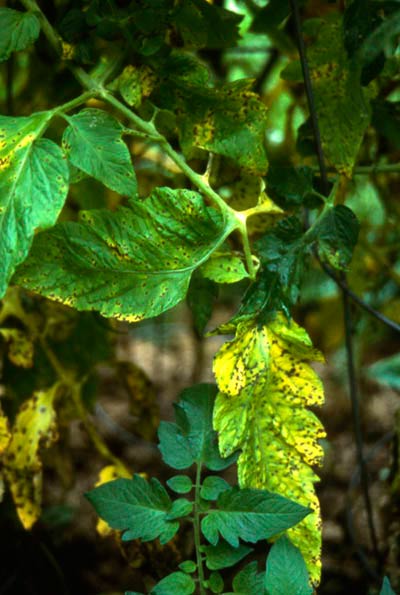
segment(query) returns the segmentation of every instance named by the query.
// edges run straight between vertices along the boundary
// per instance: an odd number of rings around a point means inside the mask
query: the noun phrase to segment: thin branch
[[[390,163],[388,164],[378,164],[362,165],[358,165],[353,168],[353,175],[366,175],[383,173],[400,174],[400,163]],[[337,173],[337,169],[330,167],[326,169],[328,173]],[[311,166],[311,169],[316,172],[319,172],[320,170],[319,166]]]
[[[352,338],[353,324],[349,301],[349,295],[340,284],[342,290],[344,313],[344,321],[350,396],[352,410],[358,462],[362,480],[363,496],[367,514],[371,540],[378,569],[380,565],[380,558],[375,527],[373,517],[369,489],[369,482],[366,464],[363,453],[363,441],[359,407],[359,398],[354,359]],[[305,87],[312,125],[321,179],[323,193],[328,197],[329,189],[329,182],[322,144],[321,137],[310,74],[302,32],[300,14],[297,0],[290,0],[303,75]],[[343,273],[342,282],[347,286],[346,277]]]

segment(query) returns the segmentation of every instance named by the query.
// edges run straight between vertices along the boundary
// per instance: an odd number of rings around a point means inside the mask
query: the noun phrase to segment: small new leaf
[[[163,579],[151,590],[150,595],[190,595],[195,592],[196,584],[191,576],[183,572],[174,572]]]
[[[178,475],[171,478],[166,482],[169,487],[175,492],[180,494],[184,494],[189,492],[192,490],[193,486],[192,480],[188,476],[184,475]]]
[[[202,520],[201,527],[203,534],[212,545],[217,545],[220,536],[234,547],[238,547],[240,539],[253,543],[270,537],[295,525],[310,513],[309,509],[283,497],[263,490],[232,488],[220,494],[217,503],[217,508],[211,510]]]
[[[86,496],[96,510],[100,517],[106,521],[112,528],[126,531],[123,536],[123,540],[141,539],[146,542],[158,538],[165,544],[173,535],[179,527],[178,523],[168,521],[168,516],[172,509],[172,503],[165,489],[156,479],[152,479],[148,482],[139,475],[134,475],[132,479],[119,479],[104,484],[90,491]]]
[[[265,577],[265,587],[267,595],[312,595],[313,591],[309,578],[306,566],[302,556],[298,548],[294,546],[286,536],[282,536],[278,540],[272,547],[268,556]]]

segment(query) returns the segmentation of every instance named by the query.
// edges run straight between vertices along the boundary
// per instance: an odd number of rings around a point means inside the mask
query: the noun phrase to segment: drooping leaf
[[[191,560],[187,560],[179,564],[179,568],[184,572],[190,574],[196,572],[197,568],[197,564]]]
[[[155,189],[149,198],[143,201],[131,201],[128,208],[122,207],[115,212],[104,210],[94,210],[83,212],[80,223],[71,222],[58,224],[51,231],[36,236],[29,258],[18,271],[14,279],[16,283],[47,297],[82,310],[98,310],[102,315],[134,322],[148,317],[155,316],[177,304],[186,294],[192,272],[206,260],[236,226],[236,220],[224,221],[217,211],[205,205],[200,195],[190,190]]]
[[[2,7],[0,10],[0,62],[8,59],[12,52],[23,50],[28,47],[38,38],[40,31],[40,24],[36,15],[32,12],[22,12],[10,8]]]
[[[100,472],[95,487],[102,485],[118,478],[129,478],[131,475],[124,467],[115,465],[106,465]],[[99,518],[97,524],[96,529],[99,534],[104,537],[112,533],[112,529],[103,519]]]
[[[331,165],[335,167],[340,173],[350,176],[366,129],[370,121],[371,111],[370,104],[371,92],[361,85],[361,65],[349,58],[344,44],[342,18],[339,13],[332,13],[322,19],[310,21],[310,32],[314,40],[310,45],[307,52],[324,152]]]
[[[288,533],[290,538],[303,554],[313,581],[318,583],[320,572],[320,552],[321,544],[319,504],[313,488],[318,478],[310,466],[321,464],[322,448],[316,441],[326,435],[317,417],[305,407],[323,403],[323,393],[321,381],[309,365],[309,360],[323,360],[321,354],[314,349],[306,332],[294,322],[287,322],[282,315],[277,315],[275,319],[259,327],[251,320],[238,324],[235,339],[225,344],[217,353],[214,363],[214,370],[220,392],[217,396],[214,415],[214,427],[218,431],[221,454],[228,455],[236,450],[242,449],[238,461],[239,484],[243,487],[251,487],[270,490],[310,508],[314,511]]]
[[[268,556],[265,577],[265,587],[267,595],[312,595],[313,589],[310,583],[306,566],[299,549],[294,546],[286,536],[282,536],[278,540],[272,547]]]
[[[221,570],[219,569],[230,567],[236,564],[252,551],[251,547],[241,544],[237,547],[233,547],[228,543],[220,539],[216,545],[202,546],[202,550],[206,557],[206,565],[208,569],[213,570]]]
[[[202,464],[210,470],[217,471],[227,468],[234,462],[235,456],[223,458],[219,455],[216,432],[212,428],[213,409],[216,392],[216,385],[206,384],[199,384],[183,391],[179,402],[175,406],[176,423],[162,422],[159,429],[160,449],[163,459],[167,464],[177,469],[184,469],[195,463]]]
[[[385,576],[383,580],[381,591],[380,590],[380,595],[396,595],[394,591],[391,586],[389,579]]]
[[[172,502],[163,486],[154,478],[148,482],[139,475],[134,475],[132,479],[121,478],[101,485],[88,492],[86,496],[96,510],[99,516],[107,522],[112,528],[126,531],[123,535],[123,540],[141,539],[147,541],[159,538],[162,544],[170,540],[179,528],[178,522],[166,520],[172,508]]]
[[[50,140],[39,138],[48,124],[52,112],[41,112],[28,117],[12,117],[0,116],[0,261],[2,265],[0,269],[0,298],[4,295],[9,280],[15,269],[27,256],[35,232],[54,225],[66,198],[68,189],[68,168],[60,148]]]
[[[115,79],[110,87],[111,90],[118,90],[127,104],[137,108],[151,93],[154,87],[156,78],[154,73],[148,66],[144,65],[138,67],[130,65],[127,65],[117,79]]]
[[[182,572],[174,572],[161,580],[150,592],[151,595],[178,595],[190,595],[195,592],[196,584],[191,576]]]
[[[121,194],[131,197],[135,197],[137,192],[137,183],[128,148],[122,139],[123,127],[121,123],[105,111],[92,108],[87,108],[74,115],[64,115],[69,125],[64,132],[62,144],[72,164],[76,167],[98,180],[111,189]]]
[[[293,526],[310,513],[309,509],[285,498],[277,494],[261,490],[246,488],[240,489],[232,488],[221,493],[217,501],[217,508],[211,509],[201,522],[201,529],[208,541],[213,545],[217,544],[220,536],[233,547],[239,547],[239,538],[252,543],[270,537]]]
[[[193,320],[196,331],[201,336],[203,333],[207,324],[211,318],[213,305],[218,293],[218,286],[213,282],[205,278],[199,273],[192,276],[187,295],[187,302],[193,316]]]
[[[56,417],[54,402],[60,385],[56,384],[49,389],[36,392],[31,399],[23,403],[13,425],[11,440],[5,454],[5,476],[9,485],[19,518],[25,529],[30,529],[40,516],[42,491],[42,465],[39,455],[40,448],[48,448],[57,438]]]
[[[369,378],[384,385],[390,386],[392,388],[400,391],[400,354],[398,353],[389,357],[379,360],[367,368],[367,374]]]
[[[357,242],[359,229],[359,223],[353,211],[344,205],[338,205],[328,210],[314,229],[314,235],[320,257],[328,262],[332,267],[339,269],[345,269],[350,262],[352,257],[353,250]]]

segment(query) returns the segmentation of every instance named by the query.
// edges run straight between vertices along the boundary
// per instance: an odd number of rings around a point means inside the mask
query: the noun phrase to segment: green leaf
[[[385,576],[383,580],[382,586],[381,588],[380,595],[396,595],[396,594],[392,588],[390,583],[389,579]]]
[[[211,317],[212,313],[213,304],[218,294],[218,286],[213,282],[205,278],[200,274],[195,274],[192,276],[187,296],[187,302],[193,316],[193,320],[196,331],[201,336],[203,333],[207,324]]]
[[[222,478],[218,476],[209,476],[205,478],[201,487],[200,494],[201,498],[208,500],[215,500],[218,498],[219,494],[226,490],[230,489],[230,485]]]
[[[243,568],[235,577],[233,581],[233,585],[234,593],[241,595],[253,595],[256,593],[261,595],[264,591],[264,573],[257,573],[257,562],[253,561]],[[225,595],[232,595],[234,594],[228,593]]]
[[[150,591],[151,595],[191,595],[195,590],[196,585],[192,577],[185,573],[181,572],[174,572],[163,579]]]
[[[224,586],[224,582],[222,577],[219,572],[212,572],[209,577],[207,582],[208,586],[213,593],[221,593],[223,590]]]
[[[252,32],[264,34],[273,30],[279,26],[281,22],[289,16],[290,12],[289,0],[270,0],[265,8],[264,7],[257,12],[252,24]]]
[[[217,283],[235,283],[249,277],[249,275],[241,258],[231,252],[221,251],[216,251],[202,266],[200,270],[201,274],[206,278]]]
[[[238,26],[242,18],[242,16],[215,5],[211,5],[205,0],[185,0],[185,2],[178,3],[173,13],[173,21],[182,36],[185,47],[196,48],[201,48],[206,47],[210,49],[227,48],[234,47],[239,37]]]
[[[12,52],[23,50],[32,44],[38,38],[40,31],[40,24],[36,15],[31,12],[22,12],[9,8],[2,7],[0,10],[0,62],[8,59]]]
[[[85,495],[95,508],[100,517],[108,523],[112,528],[126,531],[123,536],[123,540],[141,539],[146,542],[158,538],[165,544],[173,535],[179,527],[179,523],[172,523],[168,521],[168,516],[172,509],[172,503],[166,491],[160,483],[154,478],[148,482],[139,475],[134,475],[132,479],[119,479],[100,485]]]
[[[222,540],[220,540],[217,545],[203,546],[202,549],[206,557],[206,565],[209,570],[217,570],[233,566],[241,560],[248,554],[253,551],[251,547],[240,544],[237,548]]]
[[[60,148],[50,140],[39,138],[51,118],[51,112],[42,112],[31,116],[19,118],[0,116],[0,260],[1,264],[0,275],[0,298],[4,295],[9,280],[15,269],[26,257],[31,246],[35,232],[54,225],[66,199],[68,188],[68,167]]]
[[[206,207],[200,194],[186,190],[172,190],[168,188],[154,189],[151,196],[143,201],[130,201],[129,207],[121,207],[115,212],[100,209],[83,212],[80,223],[71,222],[61,223],[48,232],[40,234],[35,238],[29,258],[19,270],[14,281],[28,289],[81,310],[98,310],[103,316],[114,317],[132,322],[157,315],[172,307],[185,297],[192,272],[206,260],[236,226],[236,220],[223,220],[221,214],[211,207]]]
[[[215,385],[207,384],[198,384],[183,391],[179,402],[175,407],[175,413],[178,427],[189,443],[192,455],[198,464],[201,463],[207,468],[213,471],[219,471],[228,467],[236,460],[235,455],[224,459],[220,456],[217,444],[217,434],[213,429],[212,420],[214,403],[217,390]]]
[[[189,468],[195,461],[190,445],[187,439],[182,433],[179,427],[175,424],[171,422],[166,422],[162,421],[159,426],[158,433],[159,443],[158,447],[165,463],[171,467],[178,470]]]
[[[202,520],[201,527],[203,534],[212,545],[216,545],[219,539],[219,535],[235,548],[239,545],[239,538],[252,543],[270,537],[295,525],[310,513],[309,509],[279,495],[264,490],[231,488],[229,491],[225,491],[219,496],[216,509],[212,509]]]
[[[187,560],[179,564],[179,567],[183,572],[188,573],[194,573],[197,569],[197,564],[191,560]]]
[[[383,52],[387,55],[394,55],[398,44],[398,40],[394,38],[400,33],[400,8],[397,3],[393,12],[386,17],[368,36],[364,41],[358,53],[358,59],[364,64],[369,63],[376,59],[381,52]]]
[[[271,165],[268,171],[267,178],[267,190],[271,196],[278,205],[284,208],[302,204],[313,192],[313,173],[310,167],[300,167],[296,168],[292,167],[273,166]]]
[[[384,385],[390,386],[392,388],[400,391],[400,352],[389,357],[382,359],[367,367],[367,374],[369,378]]]
[[[192,480],[188,476],[184,475],[178,475],[171,478],[166,482],[169,487],[175,492],[181,494],[189,493],[192,490],[193,486]]]
[[[268,556],[265,577],[265,586],[267,595],[312,595],[313,591],[304,560],[298,548],[294,546],[286,536],[281,536],[273,546]]]
[[[131,161],[129,150],[122,139],[123,127],[115,118],[103,110],[87,108],[72,116],[64,115],[69,125],[64,132],[62,144],[70,160],[73,165],[101,182],[109,188],[121,194],[131,197],[135,197],[137,192],[136,178]]]
[[[174,520],[183,517],[188,516],[192,511],[193,507],[193,503],[188,500],[184,498],[181,498],[173,501],[171,509],[167,516],[167,520]]]
[[[322,259],[327,261],[333,267],[339,269],[346,269],[351,260],[353,251],[358,239],[359,227],[358,221],[352,210],[343,205],[337,205],[327,211],[315,228],[313,235],[317,242],[319,255]]]

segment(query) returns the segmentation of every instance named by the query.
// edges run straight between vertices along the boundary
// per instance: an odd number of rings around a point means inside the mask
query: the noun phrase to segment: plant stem
[[[195,491],[194,508],[194,517],[193,521],[194,537],[196,555],[197,569],[199,580],[199,587],[200,595],[205,595],[204,583],[205,577],[204,575],[203,560],[200,548],[201,544],[200,517],[200,513],[199,509],[200,503],[201,471],[202,465],[199,462],[196,467]]]
[[[29,11],[34,12],[39,20],[42,30],[47,39],[54,50],[58,55],[62,54],[62,39],[56,31],[52,26],[43,12],[35,0],[21,0],[21,4]]]
[[[365,175],[383,173],[391,173],[395,174],[400,173],[400,163],[392,163],[388,164],[381,164],[361,165],[355,166],[353,170],[353,175]],[[337,173],[334,168],[327,168],[327,172],[332,173]],[[311,169],[317,172],[319,171],[319,166],[311,166]]]
[[[58,114],[69,111],[79,106],[84,103],[88,100],[92,98],[94,94],[92,91],[87,91],[75,98],[63,104],[52,110],[53,114]]]

